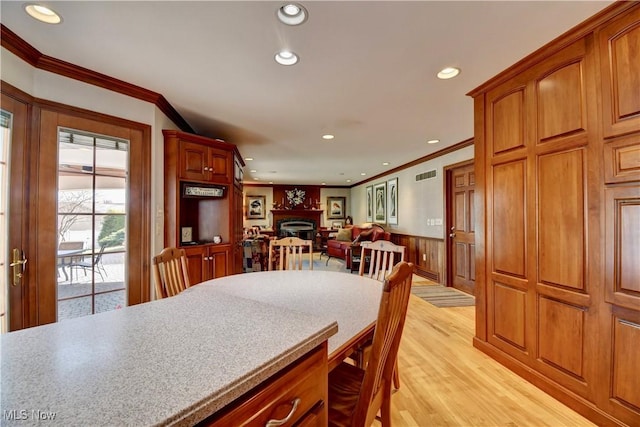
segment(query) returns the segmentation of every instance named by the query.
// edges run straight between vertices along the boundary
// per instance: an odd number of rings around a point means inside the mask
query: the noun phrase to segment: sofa
[[[336,233],[336,237],[327,241],[327,254],[329,258],[334,257],[346,260],[346,267],[351,269],[351,248],[353,244],[363,241],[390,240],[391,234],[387,232],[380,226],[376,224],[369,224],[360,226],[348,226]]]

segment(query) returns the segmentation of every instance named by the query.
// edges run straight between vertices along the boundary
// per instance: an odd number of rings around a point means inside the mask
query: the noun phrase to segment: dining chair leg
[[[383,427],[391,427],[391,415],[390,417],[391,409],[391,392],[390,385],[386,385],[382,402],[380,409],[380,420]]]

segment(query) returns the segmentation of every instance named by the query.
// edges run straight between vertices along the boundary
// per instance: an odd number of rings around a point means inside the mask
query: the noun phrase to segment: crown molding
[[[154,104],[184,132],[196,133],[188,123],[167,100],[163,95],[109,76],[45,55],[31,45],[0,22],[0,45],[34,67],[43,70],[96,86]]]

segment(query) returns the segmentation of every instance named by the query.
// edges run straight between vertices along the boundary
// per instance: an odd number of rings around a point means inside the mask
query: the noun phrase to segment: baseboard
[[[507,368],[554,398],[599,426],[605,426],[626,427],[626,425],[600,409],[595,404],[576,394],[514,358],[493,346],[487,342],[474,337],[473,342],[473,346],[491,357]]]

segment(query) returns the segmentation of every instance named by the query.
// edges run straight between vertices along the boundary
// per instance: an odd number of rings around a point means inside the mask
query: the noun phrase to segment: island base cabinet
[[[198,426],[227,426],[231,427],[248,426],[266,426],[270,421],[285,420],[278,426],[326,426],[328,421],[327,408],[326,404],[328,396],[327,344],[325,342],[283,370],[266,382],[241,397],[220,412],[213,415],[201,422]]]

